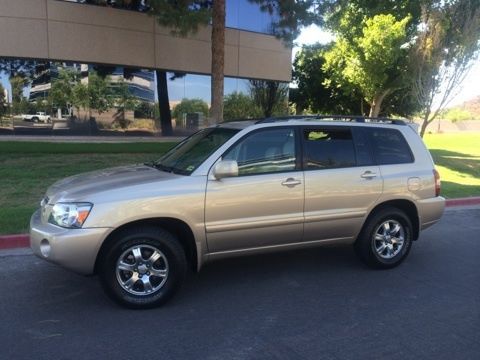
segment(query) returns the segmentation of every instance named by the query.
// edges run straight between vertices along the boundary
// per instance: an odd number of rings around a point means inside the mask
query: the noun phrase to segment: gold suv
[[[440,180],[429,153],[413,126],[398,120],[320,116],[308,117],[304,116],[228,123],[203,129],[181,142],[156,162],[97,171],[64,179],[51,186],[31,220],[31,247],[39,257],[83,274],[98,274],[106,291],[114,300],[128,307],[139,308],[158,306],[170,298],[180,286],[189,266],[197,271],[208,261],[226,257],[317,246],[322,244],[343,243],[353,244],[359,257],[368,265],[377,268],[391,268],[401,263],[409,253],[413,241],[418,239],[420,231],[436,223],[444,211],[445,201],[440,195]]]

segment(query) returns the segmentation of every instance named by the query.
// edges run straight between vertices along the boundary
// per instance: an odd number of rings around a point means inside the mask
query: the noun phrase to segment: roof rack
[[[367,117],[359,115],[291,115],[293,116],[271,117],[262,119],[257,121],[255,124],[267,123],[279,121],[300,120],[308,121],[309,120],[322,120],[354,122],[363,123],[382,123],[398,125],[405,125],[407,124],[404,120],[387,118],[385,117]]]

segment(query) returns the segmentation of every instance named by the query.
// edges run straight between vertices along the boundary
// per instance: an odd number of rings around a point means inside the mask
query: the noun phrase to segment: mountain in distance
[[[445,109],[444,114],[441,118],[452,121],[473,120],[480,120],[480,96],[476,96],[478,97],[466,101],[459,105],[454,106],[450,108]]]

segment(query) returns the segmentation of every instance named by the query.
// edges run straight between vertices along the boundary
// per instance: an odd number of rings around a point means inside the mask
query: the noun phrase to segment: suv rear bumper
[[[30,223],[30,238],[31,248],[35,255],[47,261],[54,263],[78,273],[85,275],[93,274],[96,257],[103,240],[104,240],[111,229],[107,228],[66,229],[50,224],[41,223],[40,209],[33,214]]]
[[[417,201],[417,205],[420,223],[420,230],[423,230],[429,227],[439,221],[444,212],[445,206],[445,198],[439,196],[434,198],[419,200]]]

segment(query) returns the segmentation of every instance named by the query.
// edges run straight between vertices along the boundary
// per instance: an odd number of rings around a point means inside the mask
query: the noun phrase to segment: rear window
[[[412,163],[414,160],[411,150],[400,131],[393,129],[375,128],[377,129],[368,129],[370,134],[370,140],[373,154],[378,165],[395,164]]]
[[[350,129],[316,129],[305,129],[303,134],[305,163],[305,168],[309,170],[318,169],[324,169],[348,167],[352,167],[356,165],[355,153],[354,146]]]

